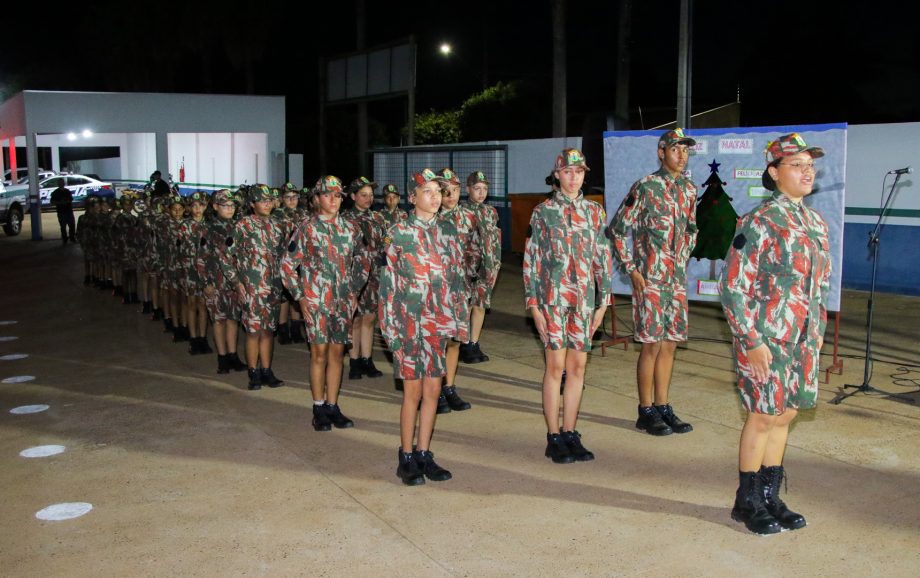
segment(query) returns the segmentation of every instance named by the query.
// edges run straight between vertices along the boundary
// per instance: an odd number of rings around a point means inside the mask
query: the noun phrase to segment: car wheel
[[[3,227],[5,233],[9,236],[16,236],[21,232],[22,224],[22,217],[23,217],[21,209],[17,208],[12,208],[8,214],[8,221]]]

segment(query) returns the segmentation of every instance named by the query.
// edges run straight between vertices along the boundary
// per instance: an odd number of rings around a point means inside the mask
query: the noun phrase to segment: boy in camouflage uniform
[[[818,389],[819,356],[827,321],[826,299],[828,295],[831,265],[829,251],[828,228],[821,215],[802,201],[813,189],[816,172],[814,160],[824,156],[822,148],[809,146],[794,132],[769,143],[765,151],[766,168],[762,184],[775,194],[741,219],[724,268],[721,283],[721,301],[733,335],[739,396],[748,416],[741,434],[739,457],[739,486],[731,516],[756,534],[768,534],[805,527],[805,517],[788,509],[778,495],[784,472],[782,464],[790,426],[799,410],[815,407]]]
[[[284,247],[283,232],[278,222],[270,217],[274,206],[270,190],[265,184],[256,184],[248,188],[248,200],[253,213],[244,217],[236,223],[229,244],[227,261],[221,263],[223,274],[239,293],[242,313],[242,322],[246,335],[246,359],[248,366],[249,390],[258,390],[264,385],[279,387],[284,383],[275,376],[271,368],[273,348],[273,333],[277,323],[278,309],[281,299],[280,263]]]
[[[544,345],[546,367],[543,380],[543,410],[548,433],[545,455],[555,463],[592,460],[595,456],[582,445],[576,426],[583,390],[585,369],[592,336],[601,323],[610,301],[611,252],[609,244],[604,236],[605,212],[599,204],[585,199],[581,190],[588,167],[584,156],[579,150],[567,148],[556,159],[553,173],[561,185],[554,195],[535,208],[530,221],[530,234],[526,243],[523,267],[525,306],[532,314],[535,326]],[[564,370],[567,376],[567,385],[563,394],[564,405],[562,431],[559,425],[559,394]]]
[[[383,196],[383,206],[379,211],[384,218],[386,230],[395,224],[406,219],[408,215],[405,211],[399,208],[399,204],[401,197],[399,190],[394,184],[386,184],[383,188],[382,192]]]
[[[375,366],[373,360],[373,344],[378,305],[379,277],[380,264],[383,259],[383,239],[387,229],[385,220],[380,212],[370,210],[374,199],[374,190],[378,184],[362,176],[353,180],[347,190],[353,202],[353,206],[343,212],[343,217],[361,229],[364,244],[371,257],[369,274],[366,285],[359,288],[356,317],[352,327],[353,334],[352,347],[349,353],[349,380],[359,379],[364,375],[374,378],[384,375]]]
[[[238,358],[237,347],[238,323],[240,316],[240,294],[224,275],[221,263],[230,263],[228,253],[235,224],[233,217],[236,210],[237,200],[229,190],[223,189],[214,193],[211,200],[214,217],[207,222],[201,242],[201,250],[196,261],[199,277],[203,286],[206,307],[214,328],[214,339],[218,354],[218,374],[227,374],[230,370],[241,371],[248,367]]]
[[[409,218],[391,227],[388,232],[385,266],[381,269],[379,303],[380,328],[393,356],[395,378],[403,379],[403,400],[400,416],[401,446],[398,453],[399,464],[396,473],[406,485],[424,484],[426,477],[433,482],[451,479],[451,473],[438,465],[429,449],[436,416],[437,401],[445,372],[445,343],[450,339],[466,340],[468,332],[467,319],[458,314],[459,308],[452,290],[458,284],[453,276],[462,275],[461,250],[455,238],[445,234],[438,224],[437,215],[442,200],[437,175],[429,168],[415,174],[410,185],[409,201],[416,206]],[[416,418],[418,422],[416,443]]]
[[[464,363],[476,363],[488,361],[489,357],[482,351],[479,343],[486,311],[490,306],[491,297],[501,266],[501,231],[498,220],[498,213],[494,207],[484,202],[488,194],[489,181],[483,172],[477,171],[468,175],[466,183],[468,198],[462,205],[474,214],[473,223],[479,242],[479,246],[472,267],[470,280],[472,284],[470,308],[470,342],[461,346],[461,357]]]
[[[689,149],[696,143],[679,128],[663,134],[658,141],[657,154],[662,168],[635,183],[621,204],[610,226],[620,270],[630,276],[633,292],[634,339],[643,344],[637,364],[637,386],[639,399],[637,428],[656,436],[691,432],[693,427],[676,416],[670,404],[668,396],[677,343],[687,341],[688,318],[686,267],[696,240],[696,186],[682,175],[689,157]],[[629,248],[628,235],[632,231],[634,251]]]
[[[328,175],[321,179],[316,195],[317,213],[300,223],[295,230],[281,263],[283,284],[299,305],[306,323],[307,338],[311,345],[310,382],[313,399],[313,426],[316,431],[329,431],[331,427],[348,428],[354,425],[353,421],[343,415],[337,402],[341,384],[345,346],[349,342],[359,288],[365,285],[370,264],[360,228],[355,222],[345,219],[339,212],[344,194],[341,182],[336,176]]]
[[[460,274],[454,276],[455,285],[451,289],[455,302],[459,308],[458,315],[465,319],[469,319],[469,303],[472,291],[472,279],[475,274],[475,263],[481,252],[481,239],[473,225],[475,217],[472,211],[460,205],[460,184],[455,172],[448,168],[439,171],[442,200],[438,215],[439,225],[445,234],[456,239],[457,243],[461,250],[460,261],[462,270]],[[455,382],[461,355],[461,342],[449,339],[446,350],[446,378],[438,401],[437,414],[470,409],[472,404],[463,400],[456,391]]]

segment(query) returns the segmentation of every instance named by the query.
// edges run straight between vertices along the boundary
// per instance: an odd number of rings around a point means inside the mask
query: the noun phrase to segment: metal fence
[[[507,168],[508,150],[507,145],[465,145],[463,146],[438,146],[402,147],[371,150],[374,180],[382,186],[389,183],[396,185],[404,194],[410,186],[409,181],[414,173],[424,168],[430,168],[436,171],[446,167],[451,169],[460,177],[462,188],[461,198],[466,199],[466,176],[475,171],[483,171],[489,180],[489,195],[486,202],[496,208],[502,233],[503,250],[510,250],[511,235],[510,224],[510,211],[508,199],[508,172]]]

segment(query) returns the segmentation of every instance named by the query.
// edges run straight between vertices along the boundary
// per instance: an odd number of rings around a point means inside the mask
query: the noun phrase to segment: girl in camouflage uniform
[[[177,194],[173,193],[167,199],[166,204],[168,212],[168,218],[162,220],[157,235],[163,274],[160,283],[163,294],[165,314],[164,324],[167,332],[172,332],[174,342],[187,341],[189,337],[188,329],[185,325],[183,300],[181,294],[180,279],[182,278],[178,255],[179,232],[185,212],[184,200]]]
[[[316,431],[328,431],[332,428],[350,428],[355,424],[341,413],[338,403],[343,367],[344,351],[350,337],[359,288],[365,284],[370,266],[360,227],[340,215],[339,211],[344,195],[341,182],[337,177],[330,175],[322,178],[316,193],[317,213],[298,224],[281,264],[283,284],[298,303],[306,323],[307,339],[310,343],[310,381],[313,400],[313,426]]]
[[[205,287],[198,274],[197,262],[202,248],[201,240],[205,235],[206,224],[204,217],[208,202],[208,195],[202,191],[196,191],[187,197],[189,216],[183,222],[179,232],[178,254],[182,273],[182,285],[186,308],[186,324],[190,333],[188,353],[192,355],[207,354],[214,352],[207,343],[207,310],[203,291]]]
[[[819,213],[802,202],[813,190],[816,173],[814,160],[825,155],[820,147],[810,147],[794,132],[768,144],[765,153],[767,167],[763,175],[763,185],[775,194],[741,219],[724,268],[721,283],[721,301],[734,338],[738,390],[743,407],[748,413],[739,444],[739,486],[731,516],[756,534],[768,534],[805,527],[805,517],[788,509],[778,494],[785,474],[783,460],[790,427],[799,410],[815,407],[818,390],[819,358],[827,322],[826,300],[828,295],[831,266],[827,225]]]
[[[287,182],[283,187],[281,197],[281,224],[285,241],[289,241],[297,226],[303,218],[302,211],[298,208],[300,195],[292,183]],[[284,300],[280,307],[278,333],[279,343],[284,345],[296,342],[304,342],[299,325],[295,322],[301,319],[296,307],[292,307],[292,300],[289,293],[285,291]]]
[[[525,305],[532,314],[535,326],[543,342],[546,366],[543,381],[543,409],[548,433],[545,455],[555,463],[594,460],[594,455],[583,446],[576,426],[583,390],[585,368],[592,335],[601,324],[610,300],[611,250],[604,233],[605,213],[600,204],[584,199],[581,189],[588,168],[583,154],[576,149],[564,149],[556,160],[553,173],[560,185],[552,197],[535,208],[530,223],[531,234],[526,243],[523,267]],[[559,425],[559,393],[564,370],[566,375],[562,432]]]
[[[382,189],[384,205],[379,212],[383,216],[385,223],[385,228],[388,229],[397,223],[406,219],[408,215],[405,211],[399,208],[399,204],[401,197],[400,193],[395,185],[391,184],[387,184]]]
[[[393,356],[395,378],[403,379],[403,400],[400,416],[401,446],[398,453],[399,464],[396,473],[406,485],[425,484],[425,477],[435,482],[451,479],[451,473],[435,463],[430,447],[436,416],[437,401],[445,372],[445,346],[448,339],[466,340],[468,335],[467,319],[460,316],[452,289],[458,285],[455,275],[462,275],[461,249],[455,237],[445,234],[439,225],[437,215],[442,199],[437,175],[429,169],[424,169],[413,176],[409,198],[415,209],[408,219],[391,227],[388,232],[385,266],[381,269],[379,301],[380,328]],[[418,423],[416,443],[416,419]]]

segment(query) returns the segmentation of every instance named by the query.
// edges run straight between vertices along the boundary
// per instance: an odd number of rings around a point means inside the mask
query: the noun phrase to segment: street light
[[[445,42],[440,45],[439,49],[440,53],[444,56],[449,56],[452,52],[452,46],[448,43]]]
[[[90,138],[94,135],[92,131],[88,129],[84,129],[81,134],[82,134],[83,138]]]
[[[68,132],[66,136],[67,140],[72,141],[76,140],[77,136],[76,133],[72,132]]]

